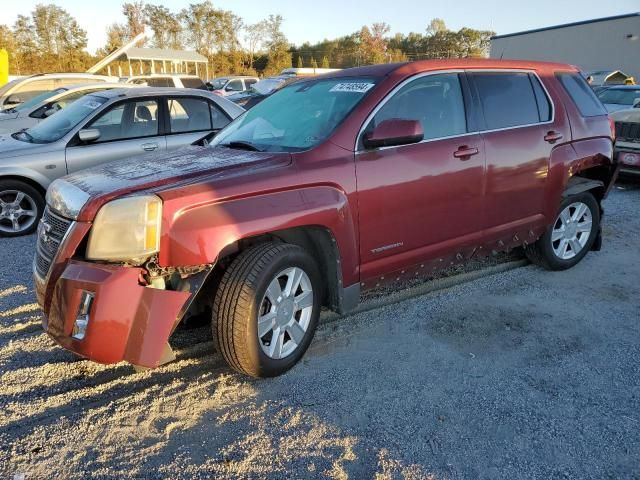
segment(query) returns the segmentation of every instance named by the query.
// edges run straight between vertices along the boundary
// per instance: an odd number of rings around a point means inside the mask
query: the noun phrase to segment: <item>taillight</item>
[[[615,124],[614,120],[610,117],[608,118],[609,120],[611,133],[611,137],[614,142],[616,138]]]

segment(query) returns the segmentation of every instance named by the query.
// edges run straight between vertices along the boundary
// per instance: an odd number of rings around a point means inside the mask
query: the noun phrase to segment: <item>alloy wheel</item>
[[[568,260],[573,258],[583,250],[591,235],[593,225],[591,212],[589,208],[585,203],[579,202],[574,202],[566,207],[559,215],[554,225],[551,236],[552,247],[555,255],[562,260]]]
[[[309,276],[300,267],[292,267],[281,272],[272,279],[260,304],[257,322],[258,339],[262,350],[267,356],[273,359],[282,359],[292,354],[303,342],[312,317],[314,294]]]
[[[36,220],[38,211],[36,202],[31,196],[24,192],[17,190],[5,190],[0,192],[0,231],[10,233],[19,233],[28,230]]]

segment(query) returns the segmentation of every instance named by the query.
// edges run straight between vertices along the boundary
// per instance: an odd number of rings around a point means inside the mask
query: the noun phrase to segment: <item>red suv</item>
[[[235,120],[206,146],[195,146],[173,154],[130,159],[79,172],[54,182],[47,195],[48,207],[40,225],[34,271],[38,299],[45,313],[44,329],[62,346],[82,356],[105,364],[125,360],[136,366],[155,367],[174,358],[168,340],[182,318],[193,313],[211,311],[214,340],[225,360],[236,370],[258,377],[278,375],[296,364],[310,344],[322,306],[344,313],[357,305],[361,290],[388,281],[399,281],[497,251],[523,247],[531,260],[551,270],[569,269],[600,244],[601,203],[616,177],[611,125],[602,105],[574,67],[561,64],[484,60],[453,60],[381,65],[351,69],[298,82],[281,90]]]

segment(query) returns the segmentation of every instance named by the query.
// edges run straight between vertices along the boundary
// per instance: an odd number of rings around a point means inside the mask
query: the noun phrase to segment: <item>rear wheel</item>
[[[36,189],[30,185],[17,180],[0,180],[0,236],[9,237],[14,237],[32,233],[37,227],[38,222],[42,215],[45,203],[42,194]]]
[[[589,191],[566,198],[561,204],[558,214],[553,224],[536,243],[525,248],[526,254],[532,262],[550,270],[564,270],[576,265],[587,253],[591,248],[597,236],[600,226],[600,208],[594,196]]]
[[[313,337],[318,321],[322,287],[317,265],[310,255],[300,247],[287,244],[267,243],[250,248],[238,256],[226,270],[216,293],[213,310],[212,329],[216,345],[228,364],[237,371],[256,377],[268,377],[280,375],[292,367],[303,356]]]

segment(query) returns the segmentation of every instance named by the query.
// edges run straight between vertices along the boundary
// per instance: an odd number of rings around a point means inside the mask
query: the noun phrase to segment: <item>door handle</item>
[[[550,131],[544,136],[544,140],[549,143],[552,144],[559,140],[563,138],[563,135],[558,132],[554,131]]]
[[[157,143],[146,143],[142,145],[142,149],[146,151],[154,151],[159,148]]]
[[[468,160],[471,156],[476,155],[480,152],[479,151],[478,149],[474,147],[469,147],[465,145],[458,148],[453,154],[454,157],[463,160]]]

